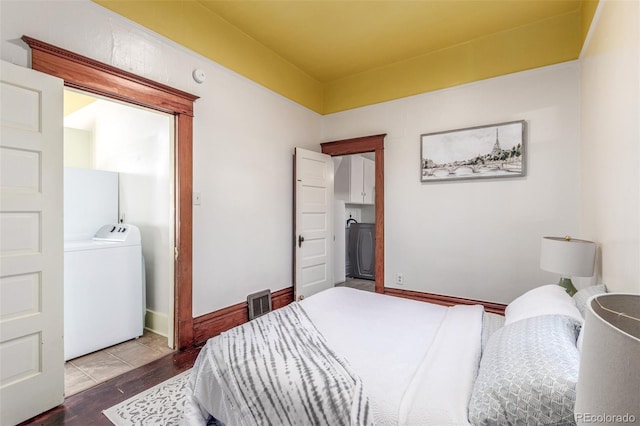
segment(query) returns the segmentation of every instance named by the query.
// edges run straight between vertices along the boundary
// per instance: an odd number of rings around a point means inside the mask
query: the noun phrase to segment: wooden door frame
[[[333,156],[339,156],[371,152],[375,152],[375,230],[376,234],[375,245],[375,272],[376,276],[375,281],[375,291],[378,293],[384,293],[384,139],[386,134],[374,135],[321,143],[321,149],[323,153]]]
[[[193,104],[198,97],[66,50],[23,35],[22,39],[31,49],[31,59],[32,69],[61,78],[65,86],[119,101],[144,107],[173,115],[175,122],[175,174],[175,219],[174,223],[175,243],[178,253],[175,260],[174,279],[174,342],[179,350],[192,346],[194,337],[192,309],[192,187]]]

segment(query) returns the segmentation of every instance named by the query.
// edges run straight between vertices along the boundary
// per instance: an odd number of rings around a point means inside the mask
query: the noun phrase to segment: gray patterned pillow
[[[469,421],[474,425],[575,425],[573,414],[575,399],[575,389],[578,377],[579,355],[576,345],[576,340],[579,324],[575,319],[560,315],[544,315],[523,320],[504,326],[492,335],[483,355],[469,405]]]
[[[605,293],[607,292],[605,284],[599,284],[584,288],[579,290],[572,296],[576,306],[584,318],[585,315],[586,305],[587,300],[592,296]]]

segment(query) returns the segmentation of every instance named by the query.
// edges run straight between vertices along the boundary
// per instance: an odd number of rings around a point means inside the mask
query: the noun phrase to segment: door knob
[[[301,246],[304,241],[304,237],[301,235],[299,235],[298,240],[298,244],[300,248]]]

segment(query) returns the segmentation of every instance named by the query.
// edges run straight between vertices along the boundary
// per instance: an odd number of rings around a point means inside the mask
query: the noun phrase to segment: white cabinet
[[[363,163],[363,204],[369,204],[373,205],[375,202],[375,161],[362,157]]]
[[[373,205],[375,198],[375,162],[360,155],[350,155],[341,157],[335,173],[335,198],[351,204],[366,204]]]

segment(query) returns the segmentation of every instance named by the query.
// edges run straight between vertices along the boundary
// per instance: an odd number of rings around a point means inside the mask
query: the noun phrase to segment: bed
[[[506,318],[485,313],[481,305],[460,305],[447,307],[342,287],[327,290],[244,324],[209,340],[197,357],[188,386],[183,425],[223,424],[227,426],[275,424],[416,425],[521,424],[573,424],[573,406],[579,359],[577,344],[582,318],[574,300],[555,284],[532,290],[508,305]]]

